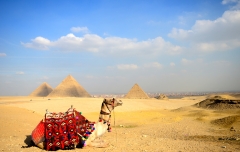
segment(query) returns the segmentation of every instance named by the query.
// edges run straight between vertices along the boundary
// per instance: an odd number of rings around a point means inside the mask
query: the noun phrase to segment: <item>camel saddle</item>
[[[61,113],[51,113],[47,112],[45,115],[44,119],[40,121],[40,122],[37,126],[32,132],[32,139],[33,141],[36,145],[42,142],[44,142],[44,147],[46,150],[50,150],[67,149],[73,149],[77,146],[78,147],[83,147],[85,142],[85,141],[95,129],[94,124],[96,123],[88,121],[81,113],[76,110],[72,108],[69,108],[65,113],[59,112]]]

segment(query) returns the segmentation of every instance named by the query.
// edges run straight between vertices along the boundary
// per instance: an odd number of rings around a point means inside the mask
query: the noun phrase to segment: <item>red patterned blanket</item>
[[[44,142],[44,148],[47,150],[68,149],[73,149],[77,146],[79,147],[83,147],[85,141],[91,133],[95,130],[94,125],[95,123],[89,121],[77,111],[74,109],[69,109],[67,112],[63,113],[46,113],[45,116],[44,120],[41,121],[33,131],[32,134],[32,139],[33,141],[36,145],[42,142]]]

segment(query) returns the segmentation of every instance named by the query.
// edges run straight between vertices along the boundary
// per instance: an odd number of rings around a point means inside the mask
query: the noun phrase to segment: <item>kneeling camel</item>
[[[123,104],[121,100],[113,99],[104,99],[102,103],[100,113],[97,123],[88,121],[85,117],[81,115],[82,114],[72,107],[65,113],[54,113],[46,112],[45,117],[32,132],[32,140],[37,147],[48,150],[67,149],[73,149],[77,147],[91,146],[98,147],[105,147],[107,143],[101,142],[94,142],[94,140],[102,135],[107,131],[111,131],[110,121],[111,117],[111,113],[114,108]]]

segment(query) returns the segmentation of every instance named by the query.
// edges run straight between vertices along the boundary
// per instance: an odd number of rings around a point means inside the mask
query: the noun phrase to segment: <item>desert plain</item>
[[[110,144],[105,148],[86,147],[81,149],[75,149],[69,151],[96,152],[126,152],[130,151],[137,152],[197,152],[209,152],[240,151],[240,108],[230,109],[212,109],[197,107],[198,103],[206,99],[208,96],[194,96],[178,99],[159,100],[154,98],[144,99],[133,99],[117,98],[122,101],[123,105],[115,108],[112,114],[111,123],[112,131],[103,135],[100,139]],[[57,98],[20,96],[22,97],[0,97],[0,143],[1,141],[0,151],[23,152],[46,151],[34,146],[27,148],[21,148],[30,142],[31,137],[31,133],[44,116],[46,109],[52,112],[65,112],[71,105],[83,114],[89,121],[97,121],[99,115],[101,104],[104,98],[85,98],[65,97]]]

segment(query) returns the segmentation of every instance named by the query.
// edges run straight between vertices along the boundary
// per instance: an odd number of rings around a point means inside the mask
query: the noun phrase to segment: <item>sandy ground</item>
[[[189,98],[164,100],[148,99],[121,99],[124,105],[116,108],[112,114],[112,132],[102,136],[101,139],[109,143],[110,146],[106,148],[98,148],[88,147],[81,149],[70,150],[70,151],[97,152],[113,151],[114,152],[126,152],[130,151],[137,152],[153,152],[164,151],[174,152],[213,151],[219,152],[223,151],[230,152],[240,151],[240,116],[240,110],[234,110],[216,111],[197,108],[190,106],[205,99],[205,97],[193,97]],[[79,111],[81,111],[86,118],[92,121],[97,121],[101,105],[103,98],[50,98],[10,97],[0,97],[0,143],[1,141],[0,151],[10,151],[17,152],[24,151],[28,152],[37,151],[35,152],[45,151],[36,147],[20,148],[26,145],[27,140],[32,131],[43,117],[46,109],[52,112],[64,112],[72,105]],[[224,121],[213,121],[230,116],[234,116],[230,121],[224,119]],[[229,129],[234,126],[234,129]]]

